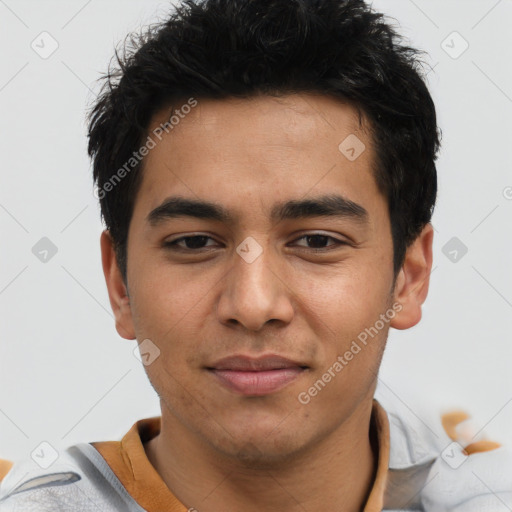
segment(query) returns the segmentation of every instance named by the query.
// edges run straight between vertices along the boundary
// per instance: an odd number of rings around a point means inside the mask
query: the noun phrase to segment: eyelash
[[[189,239],[205,238],[207,239],[214,240],[213,238],[205,235],[196,235],[192,236],[187,236],[176,239],[172,241],[166,242],[163,244],[165,248],[173,251],[192,252],[201,253],[204,249],[208,250],[208,247],[202,247],[198,249],[186,248],[178,246],[177,243]],[[295,242],[309,237],[321,237],[330,239],[336,241],[335,245],[321,248],[313,248],[303,247],[301,248],[315,252],[324,252],[332,250],[340,246],[349,245],[348,243],[335,238],[329,235],[318,233],[314,233],[310,234],[306,234],[296,239]]]

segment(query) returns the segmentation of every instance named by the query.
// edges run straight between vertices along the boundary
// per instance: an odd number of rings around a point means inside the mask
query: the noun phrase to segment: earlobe
[[[132,340],[136,338],[134,331],[130,302],[127,290],[118,266],[112,239],[108,230],[104,230],[101,235],[100,240],[102,259],[102,265],[108,291],[110,304],[115,318],[115,326],[118,333],[123,338]]]
[[[432,225],[428,223],[414,242],[408,247],[403,265],[397,277],[394,294],[394,301],[401,304],[402,308],[396,315],[390,323],[391,327],[398,329],[407,329],[414,326],[421,320],[422,314],[422,305],[427,297],[433,258],[432,257],[433,231]]]

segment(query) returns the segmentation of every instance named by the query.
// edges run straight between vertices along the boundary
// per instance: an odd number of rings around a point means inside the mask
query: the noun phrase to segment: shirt
[[[491,441],[480,440],[469,444],[471,430],[458,428],[467,424],[468,415],[458,411],[442,416],[438,434],[400,401],[380,403],[380,399],[373,401],[369,433],[371,443],[376,455],[377,465],[376,477],[363,512],[391,511],[458,512],[496,512],[505,504],[512,504],[512,452]],[[2,461],[1,468],[5,477],[0,486],[0,510],[7,512],[52,512],[71,509],[76,512],[109,511],[152,512],[186,512],[190,510],[174,496],[150,462],[144,451],[144,444],[160,432],[161,416],[137,420],[120,441],[102,441],[75,445],[69,448],[48,468],[42,468],[29,458],[13,465],[8,461]]]
[[[170,512],[187,512],[188,508],[177,499],[161,478],[146,456],[143,444],[159,434],[161,422],[161,416],[138,420],[120,441],[91,442],[107,462],[128,492],[147,512],[160,512],[164,510]],[[384,493],[389,457],[389,424],[385,410],[374,399],[370,424],[370,437],[374,439],[377,450],[377,469],[375,481],[363,512],[378,512],[382,510]]]

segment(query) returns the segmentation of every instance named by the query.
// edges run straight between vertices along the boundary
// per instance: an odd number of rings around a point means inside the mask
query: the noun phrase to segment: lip
[[[216,377],[223,386],[242,395],[251,396],[262,396],[277,392],[298,378],[308,367],[302,363],[280,356],[272,354],[256,358],[242,355],[231,356],[220,360],[207,369]]]

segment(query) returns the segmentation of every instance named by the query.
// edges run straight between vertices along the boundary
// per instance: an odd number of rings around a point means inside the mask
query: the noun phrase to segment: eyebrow
[[[303,200],[291,200],[273,205],[270,218],[274,223],[288,220],[319,217],[323,216],[349,219],[366,226],[369,222],[369,212],[362,206],[340,195],[325,195],[319,197]],[[185,198],[177,196],[173,196],[164,200],[162,204],[151,211],[146,219],[149,224],[154,227],[169,219],[183,217],[189,217],[217,221],[228,224],[237,222],[238,217],[221,205],[209,201]]]

